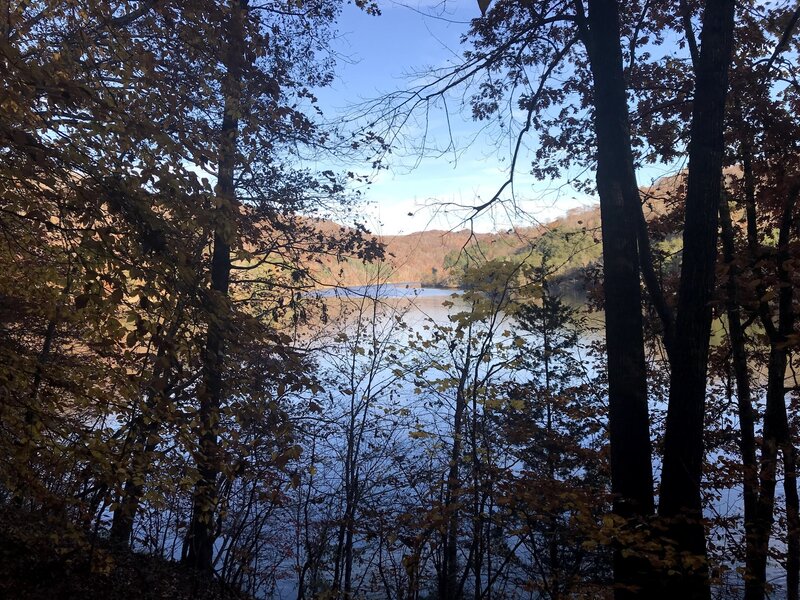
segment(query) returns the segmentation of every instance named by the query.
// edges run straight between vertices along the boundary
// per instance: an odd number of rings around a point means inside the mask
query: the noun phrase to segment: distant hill
[[[455,279],[454,269],[467,255],[484,257],[490,259],[523,255],[529,253],[546,238],[559,234],[569,234],[574,237],[580,235],[582,241],[575,247],[585,252],[587,246],[596,246],[599,241],[599,209],[595,207],[573,210],[563,217],[537,227],[525,227],[497,233],[473,233],[466,229],[455,231],[431,230],[402,235],[378,236],[379,241],[385,245],[386,259],[380,263],[367,263],[351,259],[341,263],[327,261],[317,277],[325,283],[344,285],[362,285],[372,282],[377,278],[387,282],[400,283],[412,282],[432,286],[456,286],[460,283]]]
[[[542,253],[546,247],[550,256],[549,263],[555,270],[564,273],[586,266],[598,260],[601,254],[600,241],[600,209],[597,205],[569,210],[564,216],[539,226],[523,227],[496,233],[473,233],[466,229],[455,231],[431,230],[402,235],[376,236],[385,245],[386,257],[383,262],[370,263],[349,259],[342,263],[329,260],[315,270],[316,278],[325,284],[363,285],[380,280],[393,283],[419,283],[430,286],[455,287],[459,285],[456,266],[468,256],[480,256],[490,259],[515,256],[520,259]],[[664,216],[668,204],[682,179],[680,175],[660,179],[650,186],[641,190],[647,220]]]

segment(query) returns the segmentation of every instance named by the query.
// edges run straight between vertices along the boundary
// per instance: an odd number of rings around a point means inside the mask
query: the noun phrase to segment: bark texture
[[[742,321],[737,277],[739,273],[735,260],[735,241],[732,221],[727,199],[723,197],[720,202],[720,215],[723,255],[728,267],[728,278],[726,286],[726,311],[731,349],[740,434],[739,445],[742,461],[742,470],[745,547],[745,564],[750,565],[755,555],[755,528],[758,493],[758,469],[756,456],[755,419],[751,394],[751,379],[749,370],[744,327]]]
[[[733,40],[735,3],[731,0],[707,0],[703,16],[701,46],[697,64],[691,126],[682,265],[675,329],[674,348],[670,358],[671,370],[669,403],[664,446],[664,456],[659,511],[667,529],[666,539],[672,540],[679,557],[675,565],[678,574],[667,578],[661,589],[664,598],[709,599],[710,592],[701,495],[705,398],[711,319],[711,303],[715,282],[718,219],[723,161],[725,109]]]
[[[241,98],[241,81],[243,69],[243,14],[246,8],[246,0],[231,0],[224,64],[227,72],[223,81],[224,113],[220,134],[218,166],[217,196],[211,264],[211,287],[209,295],[209,323],[203,359],[203,380],[198,392],[200,425],[197,464],[200,478],[194,488],[192,518],[186,542],[185,557],[187,563],[198,570],[207,573],[213,572],[213,551],[216,534],[215,518],[218,501],[218,480],[220,472],[220,452],[218,434],[220,408],[223,400],[223,375],[226,341],[229,336],[230,315],[229,292],[231,269],[231,250],[236,231],[237,215],[234,173],[237,161],[237,147]]]
[[[628,520],[632,528],[647,520],[654,510],[651,453],[641,302],[637,224],[632,207],[641,212],[639,192],[634,170],[625,82],[623,73],[618,4],[615,0],[590,0],[588,16],[581,31],[589,54],[594,84],[595,127],[597,136],[597,184],[601,207],[606,330],[608,365],[612,487],[615,513]],[[617,549],[614,559],[615,598],[628,598],[647,593],[653,579],[648,562],[625,556]]]

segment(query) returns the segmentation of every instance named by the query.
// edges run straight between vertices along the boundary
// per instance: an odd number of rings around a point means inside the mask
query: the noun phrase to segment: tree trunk
[[[588,19],[582,33],[589,55],[594,83],[595,126],[597,137],[597,185],[601,209],[607,354],[608,358],[609,404],[612,486],[615,514],[629,520],[632,527],[648,518],[654,511],[651,455],[645,357],[644,350],[636,224],[631,206],[639,207],[640,200],[633,163],[625,82],[623,74],[618,7],[616,0],[590,0]],[[631,598],[647,592],[652,578],[648,561],[622,555],[621,548],[616,548],[614,560],[615,598]]]
[[[798,600],[800,596],[800,500],[798,496],[797,479],[797,453],[792,441],[788,440],[783,446],[784,466],[784,490],[786,499],[787,529],[786,585],[787,589],[787,600]]]
[[[144,491],[144,481],[149,471],[150,461],[156,448],[156,444],[147,440],[150,435],[155,432],[155,427],[147,427],[143,433],[142,438],[135,441],[136,449],[141,448],[141,451],[136,451],[131,463],[131,471],[124,485],[118,508],[114,511],[111,529],[109,535],[111,543],[119,547],[128,547],[131,542],[135,518],[138,511],[142,495]]]
[[[745,333],[742,325],[737,280],[738,270],[734,261],[735,252],[733,227],[728,203],[723,193],[720,203],[720,213],[723,253],[728,269],[726,308],[736,390],[740,432],[739,445],[742,458],[745,547],[745,564],[750,565],[754,557],[755,525],[758,494],[758,468],[756,458],[755,423],[751,392],[751,381],[745,344]]]
[[[457,390],[454,417],[453,445],[451,449],[450,462],[447,479],[445,483],[445,496],[443,509],[445,522],[444,548],[442,564],[442,570],[439,583],[439,600],[455,600],[459,597],[458,554],[459,505],[460,501],[461,489],[459,478],[459,463],[461,455],[464,413],[466,400],[464,390],[470,367],[469,355],[468,354],[461,373]]]
[[[668,578],[662,590],[666,597],[690,599],[710,597],[701,493],[704,417],[709,340],[712,315],[710,306],[715,281],[718,217],[723,163],[725,106],[728,84],[728,71],[732,54],[735,4],[733,0],[708,0],[705,7],[695,86],[690,141],[685,224],[683,238],[683,255],[675,331],[675,350],[670,356],[671,370],[669,403],[664,446],[664,456],[659,511],[668,528],[666,537],[675,542],[676,551],[696,558],[675,566],[680,574]]]
[[[788,420],[784,389],[781,394],[779,410],[783,431],[781,443],[784,471],[784,485],[787,520],[787,541],[786,574],[787,600],[797,600],[800,595],[800,504],[797,486],[797,457]],[[794,215],[800,190],[796,187],[787,195],[787,201],[782,218],[778,241],[777,268],[780,288],[779,293],[779,343],[785,348],[790,344],[789,336],[794,335],[795,316],[793,311],[794,297],[794,290],[791,276],[786,267],[791,258],[789,248],[791,241],[791,232],[795,229],[796,221]]]
[[[218,166],[217,199],[211,268],[211,288],[209,296],[209,321],[205,350],[203,356],[203,381],[198,391],[200,428],[197,464],[200,477],[194,488],[192,518],[187,538],[186,563],[199,570],[208,573],[213,572],[214,518],[218,501],[217,481],[220,470],[218,433],[220,407],[223,399],[223,372],[226,340],[230,318],[229,291],[231,268],[231,246],[235,236],[237,215],[234,173],[236,163],[240,108],[243,53],[243,13],[246,7],[246,0],[231,0],[227,45],[224,62],[227,72],[223,81],[224,113],[220,134]]]
[[[130,426],[129,439],[133,439],[133,448],[127,453],[124,447],[122,460],[127,461],[127,473],[118,508],[114,511],[110,536],[111,542],[119,546],[128,546],[131,540],[134,523],[144,489],[144,482],[151,469],[153,453],[157,446],[157,441],[153,439],[163,422],[159,414],[163,403],[170,393],[172,373],[170,368],[163,365],[169,363],[168,346],[177,334],[183,323],[183,302],[179,301],[176,307],[176,315],[170,327],[157,342],[158,346],[154,362],[153,372],[145,392],[144,411],[148,411],[149,420],[145,425],[143,413],[138,415]]]
[[[787,195],[779,229],[778,247],[775,259],[778,284],[778,326],[774,325],[766,302],[762,300],[760,314],[770,342],[766,407],[764,418],[762,450],[760,461],[759,488],[754,539],[754,554],[746,569],[745,600],[762,600],[766,594],[766,573],[769,545],[774,516],[778,453],[782,451],[787,485],[793,480],[794,492],[787,495],[787,515],[789,521],[796,520],[796,512],[792,516],[792,504],[796,505],[797,492],[795,454],[788,423],[785,401],[785,378],[788,359],[789,336],[794,332],[793,293],[791,278],[785,267],[790,258],[788,247],[794,220],[793,216],[799,191],[795,189]],[[789,597],[797,594],[798,530],[790,524],[788,531],[787,584]]]
[[[39,395],[45,371],[51,358],[52,347],[55,341],[58,327],[62,318],[63,305],[70,293],[72,284],[72,273],[69,272],[52,315],[48,322],[44,335],[40,352],[37,356],[30,390],[24,412],[23,420],[21,424],[23,432],[17,442],[18,448],[15,460],[17,472],[14,477],[13,502],[20,507],[26,495],[30,496],[31,488],[41,488],[41,484],[36,477],[32,477],[30,459],[35,451],[35,443],[41,427],[40,415],[42,411],[39,405]]]
[[[774,519],[774,512],[777,466],[780,441],[783,437],[786,417],[784,402],[784,380],[787,362],[786,351],[773,344],[770,350],[768,369],[767,403],[765,416],[759,478],[760,478],[756,525],[756,533],[754,537],[755,554],[747,570],[745,593],[745,600],[764,600],[766,592],[766,571],[771,530]]]

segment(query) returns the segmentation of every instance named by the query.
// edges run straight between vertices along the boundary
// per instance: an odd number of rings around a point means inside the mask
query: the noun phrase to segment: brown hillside
[[[593,243],[599,242],[600,216],[599,205],[570,209],[564,216],[542,225],[534,227],[525,227],[498,233],[473,233],[466,229],[455,231],[431,230],[402,235],[376,236],[385,245],[386,259],[381,263],[365,263],[352,259],[340,264],[328,260],[316,275],[323,285],[362,285],[375,282],[376,278],[393,283],[422,283],[430,285],[447,283],[449,262],[467,247],[474,253],[477,247],[488,258],[497,258],[523,252],[538,238],[548,231],[558,230],[567,232],[586,231]],[[642,189],[642,197],[646,219],[650,220],[664,216],[671,199],[676,196],[683,174],[658,179],[653,185]],[[320,225],[328,229],[340,226],[330,223]]]

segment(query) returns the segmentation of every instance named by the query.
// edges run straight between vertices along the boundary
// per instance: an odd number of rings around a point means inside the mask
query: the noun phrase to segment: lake
[[[387,284],[380,286],[364,286],[327,291],[319,295],[327,299],[335,299],[343,304],[358,305],[370,304],[374,299],[380,307],[375,314],[390,315],[401,315],[408,326],[406,335],[423,334],[423,328],[433,323],[444,325],[451,323],[449,317],[455,313],[469,308],[462,298],[463,290],[458,290],[420,287],[417,283],[403,284]],[[741,514],[742,506],[742,493],[740,485],[724,489],[716,489],[707,500],[706,514],[707,518],[723,517]],[[588,316],[593,327],[581,337],[580,345],[588,345],[604,336],[602,313],[595,312]],[[729,571],[722,584],[723,588],[738,589],[741,585],[741,578],[733,571]],[[773,563],[770,569],[770,578],[779,590],[786,573]],[[730,533],[720,529],[711,533],[716,542],[723,545],[732,543],[725,539]],[[415,402],[416,396],[412,386],[404,386],[403,393],[406,402]],[[667,408],[662,402],[653,402],[653,411],[663,413]],[[660,458],[654,456],[654,468],[657,477],[660,470]],[[587,374],[593,377],[595,370],[594,363],[588,363]],[[336,312],[337,302],[328,302],[332,315]],[[716,460],[725,458],[717,454],[711,454],[708,460]],[[582,299],[574,299],[574,303],[583,304]],[[778,495],[779,502],[782,494],[779,488]],[[453,304],[443,307],[445,301]],[[729,562],[729,566],[736,567],[735,563]]]

